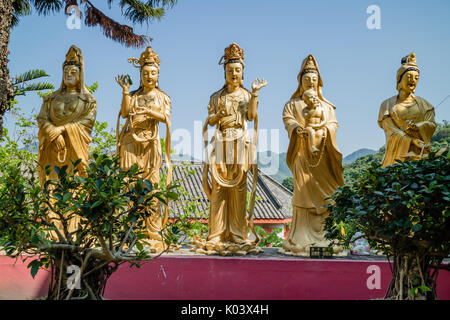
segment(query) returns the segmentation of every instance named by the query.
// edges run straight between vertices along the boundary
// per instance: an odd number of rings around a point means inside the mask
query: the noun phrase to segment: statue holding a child
[[[324,238],[323,222],[330,212],[323,206],[328,204],[327,198],[344,184],[342,161],[342,155],[338,149],[336,141],[336,134],[338,125],[335,115],[335,106],[324,98],[322,94],[323,82],[315,58],[310,54],[303,62],[298,77],[299,87],[286,104],[283,111],[283,120],[290,139],[286,160],[294,178],[293,212],[292,225],[288,237],[279,253],[301,256],[309,256],[311,247],[327,247],[330,242]],[[334,247],[334,254],[343,254],[341,247]]]

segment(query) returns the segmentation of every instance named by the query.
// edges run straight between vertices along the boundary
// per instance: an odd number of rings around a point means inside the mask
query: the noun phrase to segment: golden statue
[[[86,87],[84,81],[84,63],[82,51],[73,44],[68,51],[62,66],[63,76],[60,88],[44,98],[40,112],[37,118],[39,131],[38,171],[42,187],[47,179],[58,180],[58,174],[53,170],[53,166],[65,166],[72,167],[71,161],[81,160],[78,166],[80,174],[85,174],[85,167],[88,163],[88,145],[91,140],[91,132],[96,118],[97,106],[95,98]],[[71,232],[77,229],[79,218],[74,218],[69,221],[68,231]],[[54,213],[50,213],[50,219],[54,220],[55,225],[62,231],[61,223]],[[50,175],[46,176],[44,168],[51,164]]]
[[[137,90],[130,92],[130,79],[126,75],[117,76],[116,80],[123,90],[122,104],[117,123],[117,146],[116,151],[120,161],[120,165],[123,170],[128,170],[133,164],[137,164],[142,173],[140,178],[149,180],[154,184],[160,184],[160,172],[162,165],[162,151],[159,133],[159,122],[166,124],[165,158],[168,171],[166,179],[166,185],[172,181],[172,168],[170,158],[170,126],[171,100],[169,96],[160,89],[158,82],[160,67],[160,60],[157,54],[151,47],[147,47],[145,51],[141,54],[140,59],[132,58],[127,60],[140,70],[140,85]],[[153,207],[154,213],[145,221],[147,233],[152,252],[164,249],[164,243],[160,233],[168,218],[168,209],[165,205],[164,218],[160,214],[160,202],[155,202]],[[120,117],[127,119],[119,135]]]
[[[398,95],[392,97],[384,101],[381,105],[378,120],[379,126],[385,131],[386,141],[386,149],[382,165],[384,167],[394,164],[396,159],[403,161],[410,159],[416,160],[427,156],[430,151],[430,142],[436,128],[436,123],[434,119],[434,108],[429,102],[422,98],[414,95],[415,89],[418,83],[420,71],[416,63],[416,55],[412,53],[401,59],[401,66],[397,72],[397,87]]]
[[[212,95],[208,107],[208,115],[203,130],[206,153],[208,144],[207,126],[215,126],[216,130],[209,144],[210,150],[210,155],[207,154],[203,172],[203,186],[210,202],[210,211],[208,223],[208,232],[206,240],[196,241],[193,250],[199,253],[229,255],[259,254],[263,250],[257,246],[258,237],[254,231],[253,222],[253,215],[257,177],[256,157],[258,92],[263,87],[267,85],[267,81],[256,79],[252,84],[252,93],[243,87],[244,52],[237,44],[233,43],[225,49],[225,52],[218,64],[224,64],[225,78],[225,83],[224,87]],[[249,214],[247,218],[247,174],[249,169],[253,169],[253,183],[249,206]],[[247,121],[254,121],[254,132],[253,141],[250,140]],[[249,226],[256,239],[250,239]],[[208,175],[211,167],[211,186],[208,181]]]
[[[300,256],[310,256],[310,247],[327,247],[330,242],[324,238],[323,222],[329,213],[324,207],[328,202],[326,198],[335,192],[338,188],[344,184],[342,161],[342,155],[338,149],[336,141],[336,134],[338,125],[335,115],[335,106],[324,98],[322,94],[323,83],[316,60],[312,55],[308,55],[303,62],[298,78],[299,86],[289,101],[285,104],[283,112],[283,120],[290,139],[286,160],[294,178],[293,217],[291,229],[288,236],[279,252],[284,254]],[[339,254],[344,254],[341,247],[334,247],[334,253]]]

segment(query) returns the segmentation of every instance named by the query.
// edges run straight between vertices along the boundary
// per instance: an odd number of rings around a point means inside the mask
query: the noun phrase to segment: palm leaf
[[[44,70],[37,69],[33,69],[11,79],[12,85],[14,86],[24,82],[33,80],[39,78],[49,76]]]
[[[25,92],[33,91],[50,90],[54,89],[54,87],[51,83],[41,82],[43,83],[40,82],[36,83],[35,83],[28,85],[15,86],[14,89],[15,95],[25,95]]]
[[[141,1],[135,0],[121,0],[120,7],[121,5],[122,10],[125,9],[124,16],[129,20],[134,23],[138,23],[142,24],[143,22],[147,22],[147,23],[153,19],[160,20],[164,16],[165,12],[164,7],[155,8],[147,4],[142,3]]]
[[[47,15],[51,13],[58,12],[62,9],[65,2],[64,0],[30,0],[36,10],[38,14]]]
[[[26,0],[14,0],[12,5],[13,9],[13,15],[11,23],[11,28],[17,26],[19,21],[19,17],[27,15],[31,13],[31,7],[28,1]]]

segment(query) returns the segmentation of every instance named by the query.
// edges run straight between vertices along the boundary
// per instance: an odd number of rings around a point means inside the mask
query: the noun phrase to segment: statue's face
[[[419,79],[419,73],[416,71],[409,71],[404,74],[402,78],[399,86],[400,90],[404,91],[408,93],[414,93]]]
[[[304,93],[302,98],[303,100],[308,106],[312,106],[316,107],[318,106],[320,102],[316,93],[310,90],[308,90],[308,91]]]
[[[152,89],[156,87],[158,82],[159,75],[159,71],[157,67],[152,65],[148,66],[144,66],[141,71],[141,78],[142,86]]]
[[[243,67],[240,63],[236,62],[232,62],[234,63],[230,63],[226,64],[225,71],[225,80],[226,84],[235,85],[233,86],[241,85],[243,80]]]
[[[80,71],[77,66],[73,65],[69,65],[64,68],[63,81],[66,87],[72,88],[77,86],[80,80]]]
[[[317,92],[318,82],[318,75],[315,73],[306,73],[302,76],[301,81],[301,83],[303,91],[305,91],[311,89],[312,89]]]

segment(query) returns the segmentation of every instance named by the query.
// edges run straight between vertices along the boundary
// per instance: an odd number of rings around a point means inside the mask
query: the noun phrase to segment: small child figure
[[[316,156],[319,152],[319,147],[322,142],[325,132],[324,126],[326,122],[324,118],[324,114],[323,109],[320,104],[317,94],[313,89],[309,89],[303,93],[302,98],[306,105],[306,106],[302,111],[304,117],[306,121],[304,131],[305,135],[309,136],[309,143],[311,152]]]

